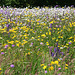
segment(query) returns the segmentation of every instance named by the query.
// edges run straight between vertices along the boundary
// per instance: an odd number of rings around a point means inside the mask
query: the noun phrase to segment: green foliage
[[[71,0],[66,1],[68,0],[61,0],[63,1],[59,0],[55,1],[56,0],[0,0],[0,6],[4,6],[3,5],[7,6],[18,7],[22,7],[20,8],[25,7],[31,6],[29,7],[34,7],[41,6],[39,7],[46,6],[53,6],[58,5],[63,6],[68,5],[66,6],[75,5],[75,1],[73,0],[69,1]]]

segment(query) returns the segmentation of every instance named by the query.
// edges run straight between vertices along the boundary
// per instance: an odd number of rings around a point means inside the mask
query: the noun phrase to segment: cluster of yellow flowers
[[[61,66],[59,64],[60,59],[59,59],[55,61],[51,61],[50,67],[48,68],[49,70],[50,71],[54,69],[53,65],[55,64],[59,66],[57,67]],[[45,69],[48,67],[43,64],[40,65],[44,67],[42,68]]]

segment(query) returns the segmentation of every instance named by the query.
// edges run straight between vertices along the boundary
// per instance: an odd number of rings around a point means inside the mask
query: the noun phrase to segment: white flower
[[[63,49],[65,47],[60,47],[60,49]]]

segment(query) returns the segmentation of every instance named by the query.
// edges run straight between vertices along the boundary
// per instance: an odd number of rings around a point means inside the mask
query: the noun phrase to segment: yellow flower
[[[55,62],[51,61],[51,65],[55,64],[53,63]]]
[[[0,72],[2,70],[0,67]]]
[[[51,68],[51,70],[55,69],[52,67],[54,66],[49,67]]]
[[[49,22],[53,24],[53,21]]]
[[[49,30],[49,35],[51,35],[51,32]]]
[[[50,66],[49,69],[48,67],[49,71],[51,71]]]
[[[65,69],[68,69],[68,67],[65,67]]]
[[[58,61],[53,62],[58,65]]]
[[[28,55],[30,55],[30,52],[28,52]]]
[[[8,49],[11,49],[11,47],[8,47]]]
[[[47,43],[46,41],[46,45],[49,45],[48,41]]]
[[[70,44],[65,44],[68,45]]]
[[[44,66],[44,64],[41,64],[41,66]]]
[[[3,49],[0,50],[3,51]]]
[[[36,39],[39,41],[41,39]]]
[[[60,65],[57,66],[60,67]]]
[[[55,41],[58,42],[58,39]]]
[[[43,41],[43,39],[40,40]]]
[[[43,69],[46,69],[47,67],[48,66],[44,66]]]
[[[60,59],[57,60],[60,61]]]
[[[52,65],[49,69],[49,71],[54,69]]]
[[[44,34],[40,35],[43,37],[46,37],[46,35]]]
[[[65,66],[68,66],[68,64],[65,64]]]
[[[46,32],[46,35],[48,35],[48,32]]]
[[[59,30],[59,28],[56,29]]]
[[[40,37],[39,35],[38,37]]]
[[[19,44],[20,43],[16,44],[19,48]]]
[[[30,38],[33,39],[34,39],[34,37]]]

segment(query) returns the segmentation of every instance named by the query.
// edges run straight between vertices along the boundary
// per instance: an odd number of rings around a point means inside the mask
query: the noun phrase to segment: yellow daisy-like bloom
[[[48,67],[49,71],[51,71],[50,67],[49,69]]]
[[[46,69],[47,67],[48,66],[44,66],[43,69]]]
[[[57,60],[60,61],[60,59]]]
[[[1,67],[0,70],[1,72]]]
[[[52,71],[54,69],[52,65],[50,68]]]
[[[28,52],[28,55],[30,55],[30,52]]]
[[[46,41],[46,45],[49,45],[48,41],[47,43]]]
[[[51,61],[51,65],[55,64],[53,63],[55,62]]]
[[[40,35],[43,37],[46,37],[46,35],[44,34]]]
[[[44,64],[41,64],[41,66],[44,66]]]
[[[49,70],[50,71],[54,69],[52,65],[51,67],[48,68]]]
[[[60,65],[57,66],[60,67]]]
[[[65,67],[65,69],[68,69],[68,67]]]
[[[65,64],[65,66],[68,66],[68,64]]]
[[[53,62],[58,65],[58,61]]]
[[[58,42],[58,39],[56,39],[56,42]]]

